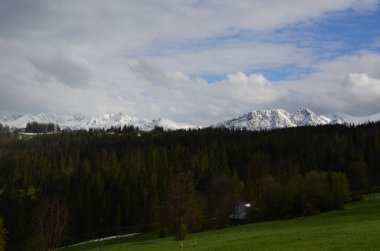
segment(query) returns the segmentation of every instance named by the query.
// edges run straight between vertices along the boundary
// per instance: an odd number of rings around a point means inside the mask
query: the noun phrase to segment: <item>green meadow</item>
[[[173,250],[380,250],[380,194],[377,194],[375,200],[365,200],[346,204],[344,210],[335,211],[309,217],[251,224],[231,227],[219,230],[210,230],[199,233],[187,235],[184,241],[174,241],[172,237],[159,239],[156,234],[150,234],[93,243],[62,249],[66,251],[80,251],[84,250],[105,251],[128,250],[144,251]]]

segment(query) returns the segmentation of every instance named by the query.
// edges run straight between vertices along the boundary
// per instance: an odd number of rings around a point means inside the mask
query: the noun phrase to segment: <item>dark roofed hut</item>
[[[233,213],[229,216],[230,221],[234,224],[243,224],[248,222],[248,218],[251,210],[252,210],[252,204],[247,202],[239,202],[235,207],[235,209]]]

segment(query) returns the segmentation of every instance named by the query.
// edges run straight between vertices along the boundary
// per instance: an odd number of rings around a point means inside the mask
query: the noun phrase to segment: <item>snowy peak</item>
[[[71,115],[61,115],[45,113],[38,114],[7,115],[0,114],[0,123],[11,127],[20,128],[25,128],[28,122],[51,123],[58,124],[63,129],[67,129],[76,130],[83,129],[87,130],[91,128],[106,129],[113,127],[133,126],[145,131],[149,131],[157,127],[161,127],[167,130],[187,129],[196,128],[195,126],[176,122],[166,119],[161,118],[150,121],[145,119],[130,117],[123,113],[116,113],[104,114],[96,116],[88,116],[79,114]]]
[[[280,128],[293,126],[293,124],[289,117],[289,113],[284,110],[280,109],[274,110],[268,110],[254,111],[239,117],[240,118],[230,120],[219,124],[223,127],[234,129],[241,129],[245,128],[251,131],[251,128],[256,128],[253,130],[263,130],[271,128]]]
[[[296,113],[292,115],[292,119],[296,126],[300,126],[317,125],[324,125],[330,123],[330,120],[327,118],[323,116],[319,116],[307,108],[302,108],[298,110],[297,111]]]
[[[245,129],[254,131],[259,130],[269,130],[278,128],[282,128],[302,126],[307,126],[324,125],[330,123],[329,119],[323,116],[319,116],[307,108],[302,108],[298,110],[297,109],[296,113],[292,114],[282,109],[265,110],[261,110],[255,111],[249,113],[233,119],[212,125],[212,127],[217,128],[241,129]]]
[[[88,116],[80,114],[68,115],[60,115],[52,113],[26,114],[20,114],[16,115],[8,114],[0,114],[0,123],[11,127],[20,128],[25,128],[28,122],[51,123],[57,124],[63,129],[67,129],[76,130],[83,129],[87,130],[91,128],[106,129],[113,127],[133,126],[145,131],[150,131],[157,127],[161,127],[165,130],[192,129],[200,127],[173,121],[163,118],[159,118],[151,120],[133,117],[120,112],[118,113],[109,113],[96,116]],[[212,125],[213,128],[225,128],[241,130],[243,129],[252,130],[269,130],[279,128],[284,128],[302,126],[312,126],[330,124],[353,124],[357,125],[363,123],[380,121],[380,113],[367,116],[357,117],[341,113],[336,113],[328,115],[318,115],[307,108],[301,108],[294,113],[290,113],[282,109],[262,110],[252,111],[239,117]]]

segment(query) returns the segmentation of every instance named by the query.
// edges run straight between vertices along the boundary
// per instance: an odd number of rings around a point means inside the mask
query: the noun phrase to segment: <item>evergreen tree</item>
[[[367,167],[366,163],[362,161],[357,161],[353,163],[352,163],[349,168],[348,167],[347,173],[350,183],[350,185],[352,193],[352,197],[354,200],[361,199],[362,194],[366,192],[368,190],[369,186]]]
[[[369,185],[380,185],[380,124],[370,124],[362,126],[329,126],[290,128],[279,130],[256,132],[215,129],[183,130],[166,132],[161,130],[141,133],[137,130],[114,128],[114,135],[103,130],[75,131],[35,136],[29,140],[19,140],[15,131],[0,126],[0,211],[7,225],[7,248],[11,250],[22,250],[25,240],[31,238],[22,226],[28,226],[39,201],[50,200],[55,194],[64,201],[72,219],[70,227],[67,231],[67,244],[115,234],[120,230],[143,225],[145,230],[162,229],[175,226],[169,223],[180,216],[182,224],[177,230],[199,231],[204,227],[205,209],[209,218],[214,217],[221,221],[220,226],[228,224],[228,216],[232,213],[237,202],[247,201],[259,207],[261,212],[255,211],[255,219],[288,218],[340,208],[347,197],[348,188],[354,194],[358,191],[362,193],[368,191]],[[180,214],[168,209],[168,205],[172,205],[180,190],[186,191],[184,198],[179,204]],[[185,173],[185,189],[175,181],[181,173]]]
[[[6,246],[6,232],[7,234],[5,227],[4,229],[3,219],[0,215],[0,251],[4,251]]]
[[[183,240],[186,234],[187,230],[193,231],[198,231],[202,229],[202,224],[204,220],[204,211],[206,203],[205,199],[200,194],[195,191],[193,184],[191,180],[191,176],[187,173],[181,173],[173,177],[171,184],[171,188],[168,197],[166,206],[167,213],[170,217],[164,217],[167,219],[171,219],[169,223],[172,230],[174,234],[175,240]]]
[[[238,181],[234,181],[231,176],[224,174],[213,179],[211,184],[211,188],[209,196],[209,206],[211,209],[213,214],[217,221],[217,226],[222,229],[228,222],[230,213],[233,213],[235,207],[238,202],[239,196],[239,186]]]

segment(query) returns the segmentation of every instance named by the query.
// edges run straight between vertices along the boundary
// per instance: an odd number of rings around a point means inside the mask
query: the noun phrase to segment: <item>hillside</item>
[[[254,222],[314,215],[340,209],[345,201],[359,196],[362,191],[380,183],[380,124],[369,124],[360,126],[333,125],[291,128],[257,132],[240,130],[209,129],[169,131],[157,130],[146,132],[125,131],[111,134],[103,131],[80,131],[43,135],[26,140],[16,140],[6,128],[0,128],[0,211],[7,233],[7,250],[20,250],[28,244],[39,243],[36,237],[41,235],[35,221],[41,219],[39,226],[52,222],[44,207],[50,208],[51,213],[61,210],[67,215],[59,222],[66,227],[62,246],[114,235],[130,233],[130,228],[138,228],[135,232],[150,231],[159,231],[170,236],[180,233],[179,218],[190,233],[228,225],[231,214],[238,202],[251,202],[261,209],[246,221]],[[211,226],[206,220],[212,218],[216,219]]]
[[[65,251],[79,251],[84,250],[91,251],[138,250],[142,251],[159,250],[179,250],[182,243],[183,247],[182,250],[286,250],[377,250],[380,245],[380,216],[378,213],[380,209],[380,195],[377,194],[376,201],[365,201],[346,204],[345,210],[336,211],[316,216],[287,220],[258,223],[228,228],[220,230],[214,230],[196,234],[189,235],[184,242],[177,242],[170,238],[158,239],[153,235],[146,235],[84,245],[63,249]]]

